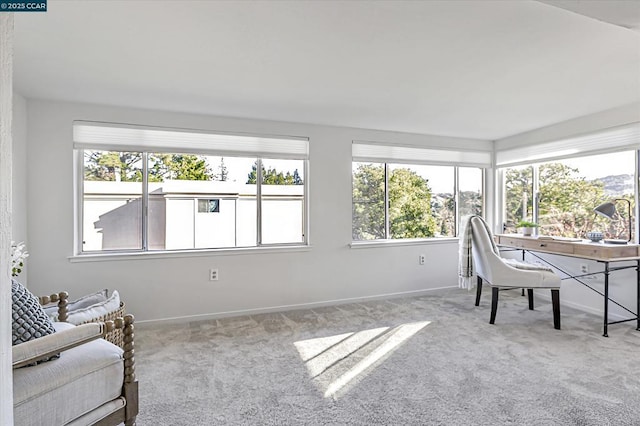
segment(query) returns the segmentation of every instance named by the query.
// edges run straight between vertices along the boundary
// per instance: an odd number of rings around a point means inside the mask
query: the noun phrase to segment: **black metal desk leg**
[[[640,330],[640,260],[637,260],[637,264],[636,268],[637,274],[637,308],[636,312],[637,320],[637,326],[636,330]]]
[[[608,297],[609,289],[609,262],[604,262],[605,269],[604,270],[604,332],[603,336],[608,338],[608,307],[609,295]]]
[[[525,252],[526,254],[525,250],[522,250],[522,260],[524,263],[525,259]],[[523,287],[522,292],[522,296],[525,296],[525,290]]]

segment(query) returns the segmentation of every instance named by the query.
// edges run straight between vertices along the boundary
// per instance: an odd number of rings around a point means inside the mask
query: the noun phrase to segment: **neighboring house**
[[[256,185],[231,182],[168,180],[160,183],[150,183],[149,210],[149,250],[161,250],[243,247],[256,246]],[[83,251],[115,250],[140,248],[142,237],[141,212],[141,184],[137,182],[100,182],[86,181],[83,208]],[[303,185],[262,185],[263,240],[264,244],[303,241],[303,212],[304,206]]]

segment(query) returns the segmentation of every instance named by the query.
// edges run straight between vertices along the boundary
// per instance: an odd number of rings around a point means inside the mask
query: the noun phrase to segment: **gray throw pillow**
[[[39,303],[38,298],[17,281],[12,280],[12,344],[15,345],[54,333],[55,330],[51,321]]]

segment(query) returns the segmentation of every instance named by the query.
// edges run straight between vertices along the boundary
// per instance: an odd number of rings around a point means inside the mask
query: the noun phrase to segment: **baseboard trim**
[[[398,298],[412,296],[418,296],[445,289],[458,288],[455,286],[440,287],[408,291],[349,298],[337,299],[297,304],[283,305],[261,308],[246,309],[194,315],[147,320],[136,320],[136,327],[142,326],[164,324],[162,325],[180,324],[188,322],[199,321],[248,315],[254,315],[266,313],[281,312],[293,310],[319,308],[317,307],[336,306],[344,304]]]

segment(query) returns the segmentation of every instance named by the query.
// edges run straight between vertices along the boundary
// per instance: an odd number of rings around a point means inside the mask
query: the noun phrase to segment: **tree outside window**
[[[471,175],[476,181],[475,185],[466,183],[466,192],[460,191],[459,197],[461,201],[460,212],[456,213],[454,182],[456,168],[452,166],[436,166],[353,162],[352,237],[354,241],[384,239],[398,239],[452,237],[456,236],[456,216],[463,212],[482,214],[482,169],[468,168],[477,171],[465,175],[465,183]],[[388,188],[385,188],[385,170],[388,175]],[[388,206],[385,206],[385,191],[388,192]]]
[[[627,239],[629,235],[635,235],[635,229],[628,230],[628,217],[622,201],[618,206],[619,220],[610,221],[595,214],[593,210],[596,206],[616,198],[628,199],[632,206],[632,223],[634,223],[633,213],[635,209],[633,178],[635,164],[633,152],[617,153],[563,160],[516,168],[506,169],[504,174],[505,186],[505,218],[508,231],[515,231],[515,224],[520,220],[529,220],[539,223],[539,234],[577,238],[585,238],[586,233],[590,231],[604,232],[606,238]],[[537,168],[538,180],[538,198],[534,200],[533,193],[533,167]],[[534,201],[538,204],[538,216],[533,218],[533,205]]]

